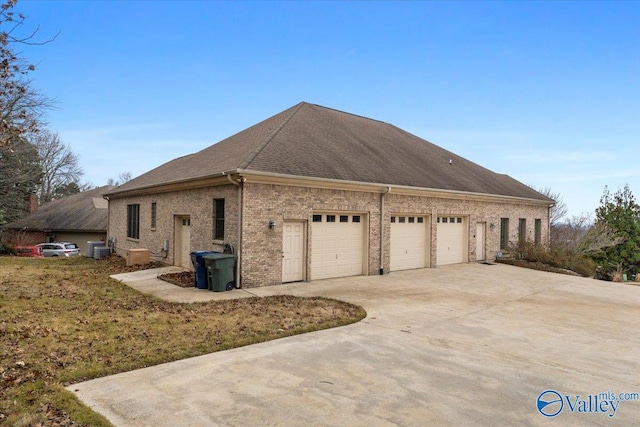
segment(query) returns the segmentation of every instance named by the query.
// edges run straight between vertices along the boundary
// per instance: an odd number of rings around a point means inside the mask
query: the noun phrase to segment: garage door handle
[[[336,254],[336,259],[338,259],[338,254]]]

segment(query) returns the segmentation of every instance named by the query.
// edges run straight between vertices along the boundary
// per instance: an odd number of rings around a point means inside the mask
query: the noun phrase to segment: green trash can
[[[216,292],[228,291],[234,289],[234,278],[235,262],[236,256],[232,254],[215,253],[202,256],[207,269],[208,285],[209,290]]]

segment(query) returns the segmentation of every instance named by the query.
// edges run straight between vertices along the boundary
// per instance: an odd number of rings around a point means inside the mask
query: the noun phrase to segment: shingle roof
[[[31,214],[17,221],[4,225],[3,228],[10,229],[20,229],[46,231],[61,231],[102,232],[107,230],[108,216],[108,202],[101,196],[116,187],[110,186],[105,186],[86,191],[44,204]]]
[[[257,171],[297,176],[456,191],[507,196],[552,201],[529,187],[506,175],[497,174],[440,147],[387,123],[316,105],[303,102],[199,152],[173,160],[134,179],[113,190],[110,194],[218,175],[235,170]]]

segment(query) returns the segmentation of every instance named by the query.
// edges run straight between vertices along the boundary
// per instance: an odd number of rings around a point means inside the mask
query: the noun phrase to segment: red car
[[[44,254],[42,248],[38,246],[16,246],[15,248],[17,255],[17,256],[24,257],[44,257]]]

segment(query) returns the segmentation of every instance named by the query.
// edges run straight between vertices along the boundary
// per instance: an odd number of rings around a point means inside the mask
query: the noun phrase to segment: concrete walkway
[[[117,426],[368,426],[477,425],[496,426],[533,425],[573,426],[638,425],[640,418],[640,400],[605,403],[593,400],[601,393],[640,393],[640,330],[637,323],[640,310],[640,286],[604,282],[501,265],[468,264],[393,273],[389,275],[338,279],[247,290],[257,295],[290,294],[303,296],[320,295],[360,304],[367,310],[368,318],[356,324],[211,354],[76,384],[68,388]],[[544,417],[537,409],[538,397],[546,390],[555,390],[563,399],[542,408],[545,412],[561,410],[555,418]],[[220,293],[244,297],[244,290]],[[541,397],[542,401],[553,401],[553,393]]]
[[[184,268],[172,266],[112,275],[109,277],[124,283],[140,292],[149,294],[161,299],[173,302],[184,303],[201,302],[249,297],[256,296],[248,290],[236,289],[231,291],[223,292],[215,292],[204,289],[200,289],[193,287],[185,288],[169,283],[158,278],[161,274],[174,273],[184,271]]]

